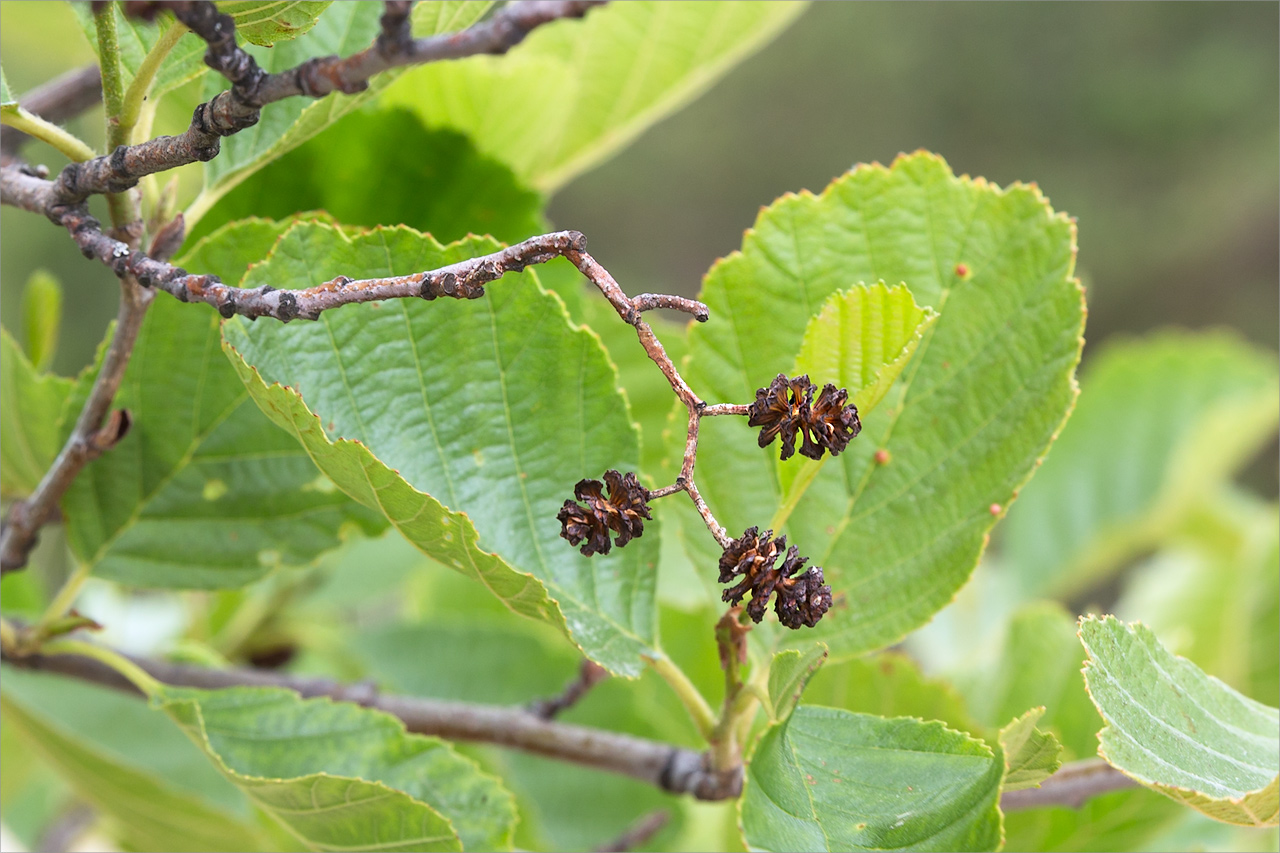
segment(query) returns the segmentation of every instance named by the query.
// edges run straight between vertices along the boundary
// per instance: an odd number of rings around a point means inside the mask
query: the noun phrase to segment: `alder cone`
[[[643,519],[652,519],[646,503],[650,493],[639,483],[635,474],[630,472],[624,476],[616,470],[610,469],[604,473],[604,483],[593,479],[583,479],[576,484],[574,492],[577,499],[586,505],[567,500],[556,517],[562,524],[561,536],[575,546],[584,543],[580,550],[586,556],[609,553],[612,546],[610,532],[616,533],[616,546],[621,547],[643,534]],[[603,494],[607,486],[608,495]]]
[[[832,605],[831,587],[824,585],[821,567],[815,567],[796,575],[808,559],[799,555],[796,545],[787,549],[785,536],[772,540],[773,530],[767,530],[762,536],[756,527],[751,527],[725,549],[719,562],[719,582],[728,583],[739,577],[737,585],[723,591],[721,600],[737,605],[747,595],[752,596],[745,609],[749,617],[757,624],[761,621],[770,598],[776,594],[775,609],[781,624],[796,630],[803,625],[814,626]],[[785,557],[780,566],[774,567],[785,548]]]
[[[748,425],[762,428],[758,439],[759,447],[766,447],[777,437],[781,438],[781,459],[786,460],[794,454],[797,435],[801,438],[800,454],[818,461],[828,449],[834,457],[846,449],[850,440],[859,434],[861,427],[856,406],[848,403],[848,390],[827,383],[817,401],[813,401],[815,387],[807,374],[792,379],[779,373],[768,387],[757,389],[755,402],[748,407]]]

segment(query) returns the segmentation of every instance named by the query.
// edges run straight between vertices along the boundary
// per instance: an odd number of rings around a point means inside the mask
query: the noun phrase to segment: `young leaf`
[[[858,285],[832,294],[809,322],[804,332],[793,375],[807,373],[815,384],[831,383],[850,390],[852,402],[864,416],[869,414],[886,394],[916,350],[922,338],[937,320],[938,314],[931,308],[918,306],[905,284],[887,287],[883,281],[870,285]]]
[[[1062,746],[1052,734],[1045,733],[1036,728],[1036,724],[1045,713],[1045,708],[1041,706],[1029,710],[1001,730],[999,738],[1005,764],[1003,791],[1014,791],[1038,786],[1060,768]]]
[[[217,850],[259,850],[266,841],[244,820],[192,792],[175,789],[157,774],[137,768],[85,736],[83,731],[65,728],[34,706],[28,706],[13,685],[22,678],[17,673],[5,671],[5,691],[0,699],[6,729],[11,726],[28,746],[50,763],[75,791],[108,819],[110,831],[127,849],[188,851]]]
[[[1025,590],[1067,595],[1119,568],[1129,559],[1168,537],[1185,518],[1190,506],[1229,478],[1275,431],[1280,412],[1276,358],[1226,333],[1163,332],[1138,340],[1112,344],[1098,354],[1084,382],[1087,391],[1055,449],[1012,512],[1002,540],[1002,554],[1018,572]]]
[[[835,181],[820,195],[787,195],[762,212],[740,251],[717,263],[706,277],[702,299],[710,306],[712,321],[691,329],[687,379],[707,400],[742,402],[794,363],[811,316],[831,295],[859,281],[904,281],[918,304],[934,305],[940,314],[901,381],[863,423],[862,434],[810,484],[790,515],[787,538],[824,571],[834,593],[845,597],[815,629],[836,659],[884,646],[924,623],[952,598],[976,565],[990,528],[1035,468],[1073,404],[1084,314],[1081,290],[1072,276],[1075,226],[1053,210],[1035,187],[995,188],[981,180],[955,177],[940,157],[921,153],[900,157],[891,168],[863,165]],[[783,502],[774,454],[758,449],[742,423],[719,417],[704,423],[698,470],[702,495],[731,532],[769,523]]]
[[[396,68],[372,78],[366,91],[352,95],[332,94],[317,101],[298,96],[265,106],[258,124],[223,140],[220,155],[204,165],[205,186],[185,214],[189,228],[222,196],[262,166],[298,146],[368,100],[404,71]],[[278,74],[312,58],[334,54],[344,57],[369,47],[380,32],[381,5],[373,3],[338,3],[329,7],[309,32],[269,50],[251,45],[245,48],[265,71]],[[490,3],[452,1],[418,4],[410,17],[415,38],[468,27],[483,15]],[[227,87],[226,80],[211,74],[205,82],[204,98],[209,99]]]
[[[562,305],[527,272],[490,284],[485,298],[469,301],[396,300],[329,311],[316,322],[283,327],[232,320],[223,327],[229,355],[258,404],[279,424],[295,434],[330,478],[363,504],[380,509],[416,546],[437,560],[485,583],[514,610],[565,629],[588,655],[615,672],[639,673],[639,654],[652,646],[654,634],[653,586],[658,530],[621,550],[587,559],[560,538],[556,514],[580,478],[601,476],[606,469],[636,470],[637,440],[613,370],[594,335],[569,325]],[[446,247],[408,228],[380,229],[350,238],[323,224],[298,224],[284,236],[268,260],[250,270],[245,286],[310,287],[340,274],[356,277],[386,276],[434,268],[497,250],[495,242],[475,237]]]
[[[917,306],[905,284],[889,288],[882,282],[871,285],[858,285],[832,294],[806,327],[792,377],[807,373],[817,387],[830,383],[848,390],[861,418],[869,416],[907,365],[923,337],[939,316],[932,308]],[[778,476],[785,507],[793,507],[830,456],[818,460],[805,459],[799,463],[778,461]],[[786,520],[780,515],[775,524]]]
[[[164,710],[232,782],[306,845],[314,849],[441,850],[496,850],[510,847],[514,818],[512,798],[497,782],[438,738],[407,734],[402,723],[388,714],[326,699],[302,699],[292,691],[275,688],[237,688],[209,691],[154,685],[149,690],[153,705]]]
[[[774,722],[786,720],[794,710],[809,681],[826,659],[827,655],[826,647],[819,643],[812,646],[803,653],[796,649],[789,649],[775,654],[769,672],[769,687],[768,692],[772,706],[770,717]]]
[[[48,374],[39,374],[7,330],[0,329],[0,495],[18,497],[28,495],[34,490],[59,451],[59,418],[72,387],[71,380]]]
[[[140,586],[206,589],[244,585],[280,565],[305,565],[356,529],[372,534],[384,525],[379,517],[346,498],[319,472],[290,436],[274,427],[256,408],[220,352],[219,316],[205,305],[184,304],[161,295],[149,309],[114,406],[129,410],[133,426],[119,444],[86,466],[62,499],[72,553],[101,577]],[[80,378],[70,400],[77,411],[97,370]]]
[[[22,309],[29,356],[36,371],[41,372],[48,370],[57,349],[62,311],[62,289],[58,280],[48,271],[41,269],[33,272],[27,282],[22,295]]]
[[[986,744],[937,723],[907,718],[889,719],[808,705],[798,707],[788,720],[767,730],[750,761],[740,808],[740,826],[749,849],[837,851],[862,850],[995,850],[1001,842],[1001,818],[997,804],[1004,765]]]
[[[1089,657],[1084,673],[1091,697],[1107,724],[1100,734],[1099,755],[1136,780],[1219,821],[1249,826],[1277,825],[1280,800],[1280,712],[1241,695],[1185,659],[1169,653],[1150,630],[1138,622],[1128,626],[1113,617],[1086,617],[1080,621],[1080,636]]]
[[[507,55],[434,63],[413,70],[384,94],[382,101],[415,109],[428,125],[455,128],[473,137],[479,150],[509,165],[523,183],[548,194],[626,145],[648,127],[700,95],[733,66],[772,39],[805,8],[799,3],[704,3],[628,2],[590,11],[582,22],[566,21],[538,28]]]

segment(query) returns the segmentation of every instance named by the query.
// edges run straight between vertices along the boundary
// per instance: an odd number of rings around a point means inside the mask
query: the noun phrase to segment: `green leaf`
[[[126,849],[187,851],[218,850],[259,850],[264,842],[255,829],[232,814],[191,793],[176,790],[156,775],[136,769],[84,737],[84,732],[63,727],[17,698],[10,686],[16,673],[5,671],[5,691],[0,697],[6,730],[11,726],[29,747],[56,768],[77,793],[107,817],[113,834]]]
[[[1018,572],[1024,589],[1067,595],[1097,581],[1169,536],[1185,517],[1192,504],[1224,482],[1275,432],[1280,413],[1276,357],[1223,332],[1195,333],[1170,331],[1111,345],[1098,354],[1085,379],[1085,395],[1055,449],[1012,513],[1002,540],[1002,553]]]
[[[294,692],[276,688],[237,688],[209,691],[155,685],[152,689],[152,704],[164,710],[246,795],[311,849],[450,850],[493,850],[510,848],[515,813],[510,796],[500,784],[438,738],[407,734],[401,721],[384,713],[326,699],[303,700]]]
[[[924,720],[939,720],[954,730],[974,733],[980,730],[971,718],[961,697],[949,683],[940,679],[926,677],[911,658],[899,652],[885,652],[870,656],[829,663],[815,674],[805,691],[806,703],[842,708],[846,710],[885,717],[914,717]]]
[[[346,225],[405,225],[430,234],[442,242],[460,239],[470,233],[487,234],[511,243],[545,230],[539,195],[520,186],[506,167],[476,152],[469,139],[452,131],[427,131],[416,116],[406,110],[373,110],[366,107],[342,118],[319,135],[265,166],[254,180],[241,183],[221,199],[190,234],[192,239],[208,234],[218,226],[243,217],[262,216],[284,219],[298,211],[322,209]],[[334,174],[395,176],[394,180],[332,180]]]
[[[278,0],[222,0],[218,4],[219,11],[232,16],[235,21],[237,36],[255,45],[270,47],[279,41],[286,41],[299,37],[310,30],[330,4],[327,0],[291,0],[285,3]]]
[[[293,149],[373,97],[405,70],[401,68],[382,73],[370,80],[368,89],[355,95],[332,94],[317,101],[297,96],[265,106],[258,124],[223,140],[220,155],[204,165],[205,186],[185,214],[191,228],[219,198],[267,163]],[[263,69],[272,73],[286,71],[314,57],[333,54],[347,56],[369,47],[380,32],[381,5],[370,3],[338,3],[329,7],[310,32],[270,49],[253,46],[245,47]],[[470,26],[483,15],[491,3],[453,1],[417,4],[411,16],[414,36],[423,37]],[[204,98],[210,98],[226,87],[225,81],[211,74],[205,84]]]
[[[785,650],[774,655],[769,672],[768,694],[771,702],[770,717],[775,722],[786,720],[794,710],[809,681],[827,659],[827,648],[821,644],[815,644],[803,652],[796,649]]]
[[[114,448],[86,466],[62,499],[69,544],[75,557],[102,577],[139,586],[208,589],[246,584],[279,566],[305,565],[355,531],[374,533],[383,526],[380,518],[346,498],[319,472],[290,436],[274,427],[256,408],[220,352],[219,317],[210,307],[160,296],[149,309],[114,406],[130,411],[133,428]],[[80,380],[71,398],[76,409],[87,394],[95,371]]]
[[[61,319],[62,291],[60,283],[51,273],[41,269],[31,273],[22,294],[22,309],[29,356],[36,371],[41,372],[48,370],[57,349]]]
[[[413,70],[383,95],[383,102],[413,107],[429,125],[455,128],[473,137],[479,150],[509,165],[522,181],[547,195],[625,146],[649,126],[693,100],[744,58],[759,49],[790,23],[805,7],[797,3],[754,3],[628,2],[590,11],[583,21],[563,21],[540,27],[505,56],[476,56],[461,61],[433,63]]]
[[[1246,698],[1184,659],[1167,652],[1149,629],[1139,623],[1127,626],[1113,617],[1081,619],[1080,636],[1089,657],[1084,674],[1091,697],[1107,724],[1100,734],[1099,754],[1135,780],[1222,822],[1256,826],[1277,825],[1280,801],[1280,711]]]
[[[789,541],[823,569],[835,595],[844,597],[815,630],[837,659],[890,644],[929,619],[954,596],[973,570],[993,523],[1033,471],[1073,404],[1084,310],[1080,287],[1072,277],[1075,226],[1063,215],[1055,214],[1035,187],[996,188],[979,179],[956,178],[942,159],[924,152],[900,157],[891,168],[861,165],[819,194],[788,195],[763,211],[738,252],[717,263],[706,276],[702,298],[711,308],[711,321],[691,329],[687,381],[712,403],[749,401],[774,375],[792,368],[811,316],[831,295],[861,281],[904,281],[918,303],[935,305],[941,315],[920,345],[915,359],[883,402],[864,420],[862,434],[814,479],[786,525]],[[735,535],[751,525],[765,525],[783,504],[774,449],[762,451],[741,420],[717,418],[704,422],[698,468],[700,490],[718,519]]]
[[[889,719],[808,705],[797,708],[788,721],[768,729],[750,760],[740,810],[740,824],[748,847],[758,850],[995,850],[1001,842],[1001,818],[997,804],[1004,763],[984,743],[935,723],[907,718]]]
[[[1097,735],[1102,723],[1086,692],[1081,671],[1085,657],[1076,634],[1076,620],[1057,602],[1033,602],[1018,608],[1009,622],[1002,649],[990,669],[973,681],[965,692],[975,716],[984,725],[995,726],[1013,717],[1029,706],[1043,706],[1046,711],[1036,724],[1043,729],[1054,732],[1074,758],[1089,758],[1096,753]]]
[[[1133,571],[1115,610],[1120,618],[1139,618],[1175,653],[1181,654],[1232,687],[1259,701],[1274,700],[1280,693],[1280,577],[1280,523],[1276,504],[1265,504],[1251,495],[1227,490],[1214,496],[1212,503],[1195,510],[1173,544]]]
[[[1155,837],[1185,816],[1195,814],[1148,789],[1138,788],[1106,794],[1089,799],[1078,810],[1064,806],[1021,810],[1004,815],[1005,849],[1015,851],[1060,851],[1064,853],[1131,851],[1171,849],[1165,845],[1154,843]]]
[[[18,497],[29,495],[36,487],[60,449],[59,418],[72,387],[71,380],[48,374],[41,375],[28,360],[7,330],[0,329],[0,495]]]
[[[529,272],[490,284],[486,297],[471,302],[399,300],[327,311],[318,322],[286,326],[231,320],[223,327],[230,357],[259,406],[299,440],[329,477],[362,504],[380,509],[407,538],[434,559],[484,583],[513,610],[562,628],[588,655],[616,673],[637,674],[654,637],[653,585],[658,531],[612,554],[585,558],[560,537],[556,514],[580,477],[600,477],[607,468],[635,471],[638,458],[636,437],[613,370],[594,335],[569,325],[562,306]],[[446,247],[408,228],[380,229],[351,238],[320,224],[298,224],[286,234],[267,261],[250,270],[245,286],[307,287],[341,274],[353,277],[387,276],[434,268],[497,250],[495,242],[475,237]]]
[[[1029,710],[1001,730],[999,738],[1005,764],[1003,791],[1014,791],[1038,786],[1060,768],[1062,746],[1054,736],[1043,732],[1036,728],[1036,724],[1045,713],[1045,708],[1041,706]]]

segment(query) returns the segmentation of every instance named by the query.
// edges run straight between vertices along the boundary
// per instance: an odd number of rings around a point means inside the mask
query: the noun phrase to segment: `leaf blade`
[[[1001,729],[999,739],[1006,766],[1002,791],[1013,791],[1036,787],[1060,768],[1062,746],[1051,733],[1041,732],[1035,725],[1045,713],[1045,708],[1041,706],[1030,710]]]
[[[1280,750],[1276,749],[1280,712],[1243,696],[1189,662],[1168,652],[1143,624],[1126,625],[1113,617],[1086,617],[1080,621],[1080,637],[1089,656],[1084,675],[1092,699],[1107,723],[1100,735],[1099,754],[1135,780],[1222,822],[1269,827],[1280,819]]]

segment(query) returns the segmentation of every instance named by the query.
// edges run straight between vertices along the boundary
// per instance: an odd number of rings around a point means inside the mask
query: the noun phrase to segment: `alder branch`
[[[1113,791],[1137,787],[1137,782],[1101,759],[1096,758],[1068,763],[1064,765],[1037,788],[1030,788],[1004,793],[1000,801],[1000,808],[1006,812],[1053,806],[1067,807],[1077,809],[1094,797]]]
[[[208,669],[160,660],[125,656],[158,681],[175,686],[215,689],[243,686],[271,686],[292,689],[305,698],[327,697],[390,713],[403,721],[408,731],[450,739],[485,742],[636,778],[673,794],[689,794],[704,800],[735,799],[741,792],[742,766],[721,773],[712,769],[707,754],[669,744],[609,731],[548,721],[524,709],[381,694],[369,683],[345,684],[326,679],[247,669]],[[119,672],[91,657],[67,654],[15,656],[5,653],[2,660],[16,667],[57,673],[136,694],[139,690]]]
[[[185,25],[208,44],[205,62],[232,83],[232,87],[196,107],[189,128],[180,135],[159,137],[134,145],[119,145],[111,154],[68,166],[40,192],[47,194],[39,206],[76,205],[93,194],[120,193],[135,186],[142,177],[213,159],[220,151],[220,140],[258,123],[263,106],[295,96],[321,98],[335,91],[350,94],[365,90],[371,77],[389,69],[481,54],[502,54],[520,42],[532,29],[555,20],[580,17],[603,0],[516,0],[499,9],[491,18],[462,31],[413,40],[408,32],[408,3],[389,3],[380,34],[371,47],[344,59],[336,56],[313,58],[289,70],[268,74],[236,42],[234,20],[207,0],[164,4]]]
[[[733,799],[741,794],[742,765],[719,772],[713,771],[709,754],[615,732],[549,721],[525,709],[382,694],[369,682],[347,684],[327,679],[248,669],[212,669],[124,655],[158,681],[169,685],[210,689],[250,686],[281,687],[295,691],[305,698],[326,697],[390,713],[404,722],[408,731],[451,739],[490,743],[637,778],[663,790],[707,800]],[[1002,794],[1000,806],[1006,812],[1054,806],[1078,808],[1089,799],[1109,792],[1135,787],[1138,783],[1098,758],[1066,764],[1039,787]],[[16,667],[61,674],[134,694],[139,690],[125,676],[94,658],[73,654],[17,656],[5,651],[2,661]]]
[[[93,64],[63,74],[31,90],[19,99],[20,105],[29,112],[52,123],[61,123],[78,115],[101,101],[101,72],[98,65]],[[32,137],[15,128],[5,126],[0,132],[0,153],[7,157],[16,156],[24,144],[30,141]]]

